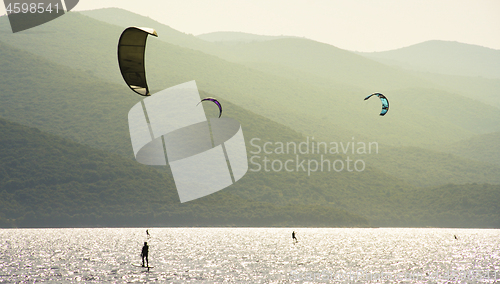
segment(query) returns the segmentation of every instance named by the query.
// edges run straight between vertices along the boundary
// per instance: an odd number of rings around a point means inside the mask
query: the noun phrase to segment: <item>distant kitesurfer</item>
[[[142,267],[146,267],[144,264],[144,258],[146,258],[147,267],[150,267],[149,266],[148,255],[149,249],[149,245],[148,247],[147,242],[144,242],[144,246],[143,246],[141,254],[142,260]]]
[[[457,241],[458,239],[458,238],[455,234],[454,237]]]
[[[293,230],[292,235],[292,240],[295,240],[293,241],[298,242],[297,238],[295,237],[295,233]]]
[[[150,235],[148,231],[148,228],[146,231],[148,239],[150,236]]]

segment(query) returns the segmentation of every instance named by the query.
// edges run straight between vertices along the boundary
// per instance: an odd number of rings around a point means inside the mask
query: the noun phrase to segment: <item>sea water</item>
[[[0,229],[0,283],[77,283],[129,283],[133,282],[164,283],[397,283],[500,283],[500,230],[486,229],[446,229],[380,228],[367,229],[341,228],[77,228],[73,229]],[[149,264],[155,268],[149,269],[133,266],[141,264],[141,247],[146,240],[149,246]],[[297,243],[292,240],[292,231],[296,231]],[[145,229],[149,229],[149,238]]]

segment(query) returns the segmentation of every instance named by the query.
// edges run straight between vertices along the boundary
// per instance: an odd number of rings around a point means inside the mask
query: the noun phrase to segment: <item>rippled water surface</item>
[[[79,282],[86,283],[108,282],[115,283],[139,282],[178,283],[270,283],[295,283],[304,282],[339,283],[500,283],[500,230],[458,229],[411,229],[389,228],[370,229],[252,228],[149,228],[150,238],[146,237],[146,228],[104,228],[96,229],[0,229],[0,283],[32,283],[36,282],[65,283]],[[144,240],[150,245],[150,265],[155,267],[149,271],[131,264],[140,264],[140,253]],[[291,238],[292,229],[296,231],[299,242],[294,244]]]

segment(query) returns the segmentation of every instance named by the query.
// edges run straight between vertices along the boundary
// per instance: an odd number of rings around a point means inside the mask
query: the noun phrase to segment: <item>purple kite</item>
[[[210,97],[208,97],[203,99],[197,104],[197,105],[202,102],[205,101],[211,101],[215,103],[218,107],[220,112],[219,114],[219,118],[221,117],[222,111],[222,107],[218,100],[214,98]]]

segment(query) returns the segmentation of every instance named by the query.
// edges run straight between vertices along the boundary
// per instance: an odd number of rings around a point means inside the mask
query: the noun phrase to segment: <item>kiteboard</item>
[[[150,269],[155,267],[152,266],[145,266],[134,264],[131,265],[133,266],[143,268],[147,268]]]

